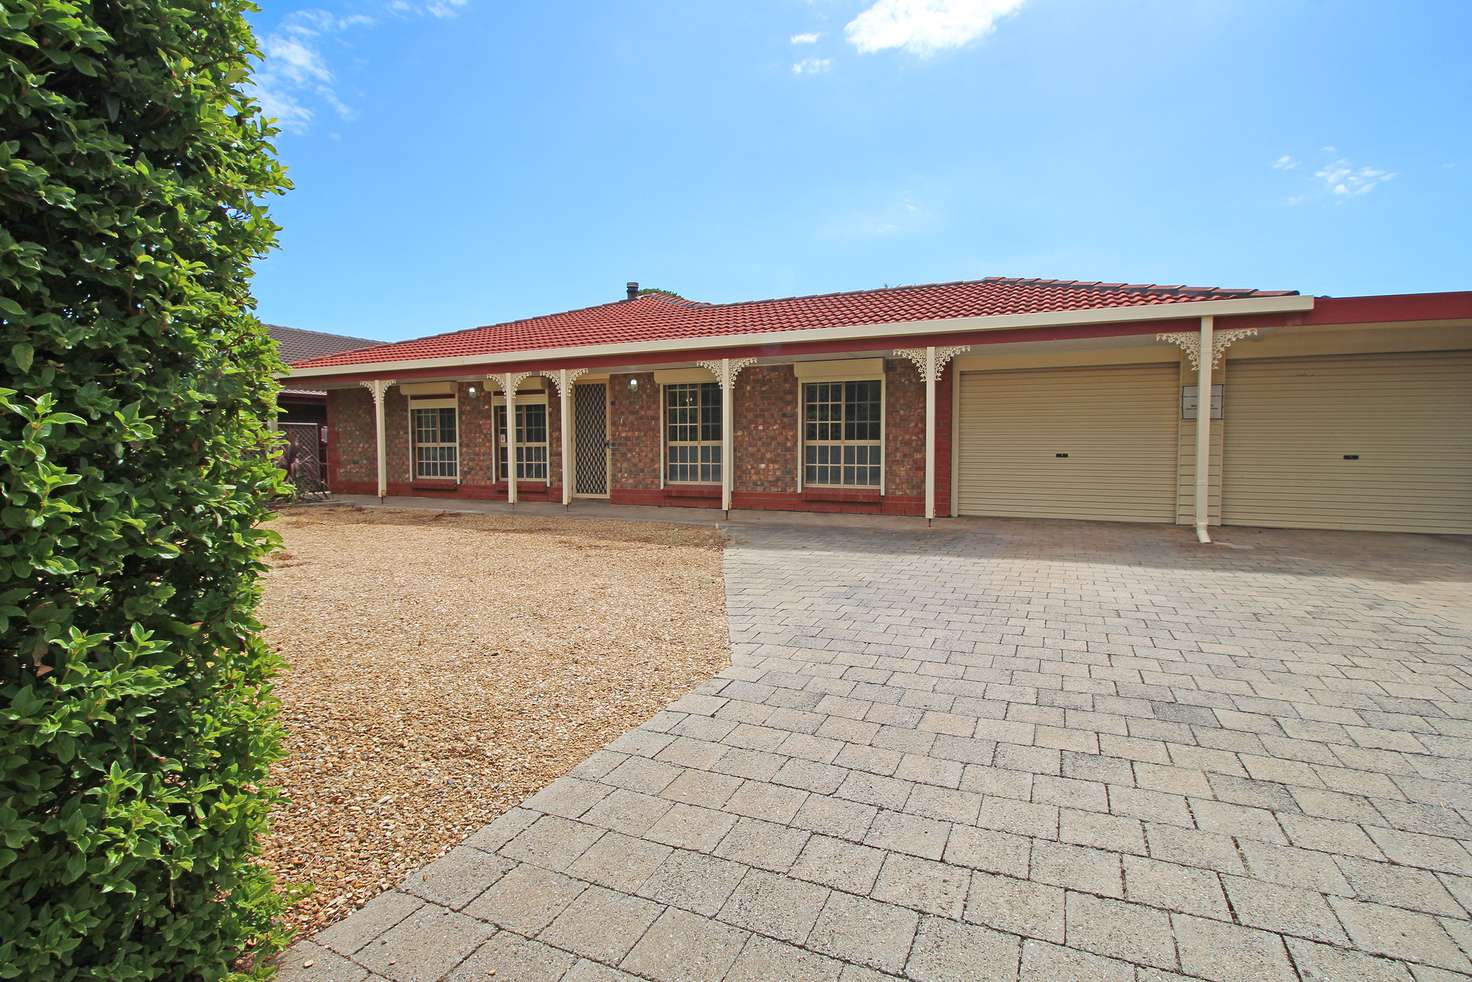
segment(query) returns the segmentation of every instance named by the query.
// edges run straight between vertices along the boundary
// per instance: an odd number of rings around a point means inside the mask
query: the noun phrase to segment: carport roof
[[[658,291],[602,305],[293,361],[293,368],[306,369],[496,355],[528,351],[656,341],[698,340],[713,337],[969,317],[1031,314],[1293,295],[1297,292],[1007,277],[993,276],[986,279],[720,304],[696,302]]]

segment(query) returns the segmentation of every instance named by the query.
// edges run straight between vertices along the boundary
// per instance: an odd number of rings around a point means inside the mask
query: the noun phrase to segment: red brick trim
[[[460,485],[458,481],[451,479],[441,479],[415,478],[410,481],[410,487],[416,492],[424,491],[435,492],[456,491]]]
[[[673,498],[720,498],[722,493],[721,485],[686,483],[669,483],[664,489],[666,497]]]
[[[801,500],[809,502],[847,502],[867,504],[879,504],[883,497],[878,490],[816,486],[808,486],[801,493]]]
[[[720,490],[718,486],[713,496],[670,493],[670,489],[656,489],[616,488],[611,491],[609,498],[610,503],[631,505],[712,508],[720,508]]]
[[[811,512],[924,516],[924,496],[898,495],[886,495],[873,501],[854,501],[812,500],[799,493],[769,493],[733,492],[732,508],[747,510],[775,510]]]

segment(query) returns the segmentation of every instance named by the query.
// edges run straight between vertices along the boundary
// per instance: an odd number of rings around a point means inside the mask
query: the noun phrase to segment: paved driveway
[[[285,978],[502,979],[878,979],[1077,979],[1434,980],[1472,971],[1472,624],[1472,542],[1427,537],[1226,530],[1219,545],[1200,549],[1182,529],[995,521],[904,533],[846,528],[738,528],[726,561],[734,665],[403,884],[290,954]]]

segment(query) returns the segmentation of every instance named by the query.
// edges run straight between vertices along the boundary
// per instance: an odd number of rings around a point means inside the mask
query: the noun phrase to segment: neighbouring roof
[[[281,358],[289,364],[300,361],[348,351],[363,349],[382,344],[377,341],[356,337],[268,324],[269,335],[276,341]],[[318,396],[326,394],[323,390],[288,386],[284,391],[291,394]]]
[[[1218,300],[1296,295],[1296,291],[1268,291],[1175,285],[1109,283],[1027,278],[991,277],[979,280],[720,304],[693,302],[660,291],[593,307],[474,328],[355,351],[325,353],[292,362],[294,368],[313,368],[440,358],[485,356],[543,349],[707,337],[952,318],[1024,314]]]

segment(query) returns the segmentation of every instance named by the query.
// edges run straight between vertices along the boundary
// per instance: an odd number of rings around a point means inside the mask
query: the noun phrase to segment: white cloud
[[[1356,166],[1343,158],[1339,158],[1317,171],[1314,176],[1319,178],[1337,199],[1344,199],[1362,196],[1371,192],[1378,186],[1391,180],[1397,175],[1393,172],[1370,166]]]
[[[1000,18],[1018,10],[1026,0],[877,0],[845,26],[845,37],[862,54],[897,48],[924,57],[946,49],[959,48],[990,33]]]
[[[1373,166],[1355,164],[1339,154],[1336,148],[1331,145],[1319,148],[1331,158],[1314,170],[1311,177],[1305,174],[1300,179],[1304,188],[1284,199],[1287,205],[1296,206],[1316,201],[1333,201],[1341,204],[1351,199],[1368,195],[1378,187],[1396,178],[1397,174],[1390,170]],[[1284,154],[1272,162],[1273,169],[1286,172],[1297,169],[1301,162],[1289,154]]]
[[[830,71],[832,67],[832,58],[806,58],[792,64],[792,71],[794,75],[819,74]]]
[[[328,106],[342,119],[351,120],[355,113],[338,94],[327,53],[331,43],[342,43],[342,34],[357,29],[368,29],[381,23],[382,15],[452,17],[468,6],[470,0],[431,0],[425,4],[407,0],[391,0],[378,6],[378,15],[360,10],[343,16],[324,9],[307,9],[288,14],[260,41],[263,57],[252,79],[254,93],[265,115],[275,119],[283,130],[300,133],[308,130],[315,117],[317,104]]]
[[[391,0],[388,9],[394,13],[404,15],[414,15],[425,14],[442,19],[456,17],[468,4],[470,0],[428,0],[428,2],[412,2],[412,0]]]
[[[794,45],[814,44],[821,38],[821,33],[799,33],[791,36],[790,43]]]

